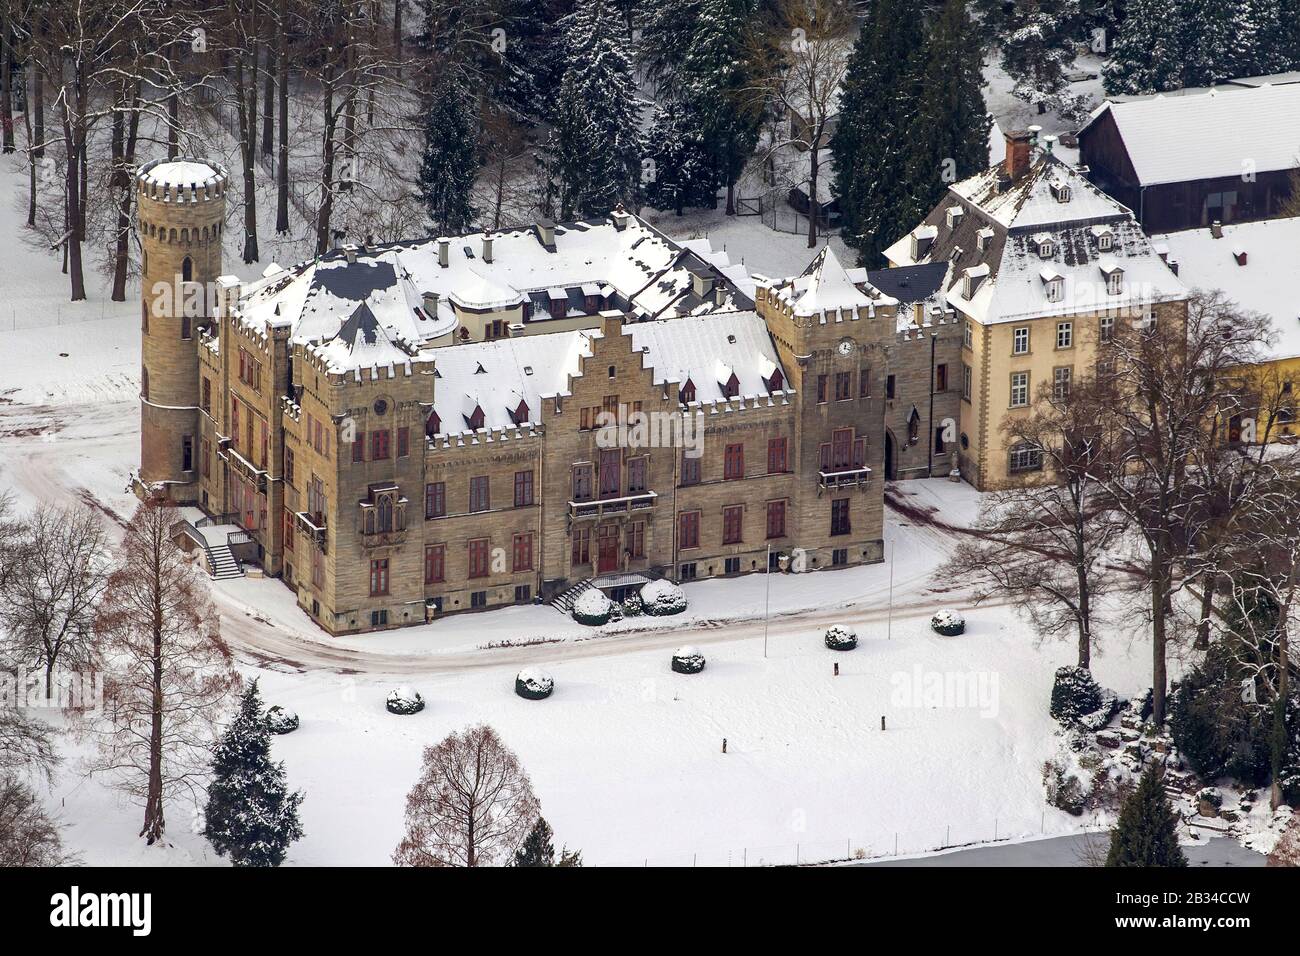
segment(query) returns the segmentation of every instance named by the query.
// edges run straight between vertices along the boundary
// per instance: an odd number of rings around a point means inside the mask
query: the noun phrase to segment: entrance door
[[[598,528],[597,536],[598,546],[598,556],[597,571],[602,574],[617,571],[619,566],[618,554],[619,534],[617,525],[604,525]]]
[[[894,480],[896,476],[894,457],[895,451],[895,444],[892,434],[887,430],[885,436],[885,454],[884,456],[885,476],[887,480]]]

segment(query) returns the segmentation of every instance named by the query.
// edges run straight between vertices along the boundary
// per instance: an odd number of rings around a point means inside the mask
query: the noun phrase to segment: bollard
[[[722,753],[726,754],[727,750],[727,738],[724,737],[722,740]]]

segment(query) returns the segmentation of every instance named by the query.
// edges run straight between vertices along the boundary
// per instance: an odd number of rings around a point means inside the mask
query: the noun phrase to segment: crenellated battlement
[[[224,198],[229,178],[226,168],[219,163],[201,157],[191,160],[154,160],[141,167],[136,176],[139,197],[156,202],[177,205],[215,202]]]

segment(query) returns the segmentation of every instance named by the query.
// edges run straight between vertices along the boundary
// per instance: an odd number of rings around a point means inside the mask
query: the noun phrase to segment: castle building
[[[934,269],[847,271],[828,249],[791,280],[752,276],[702,239],[676,243],[621,208],[603,220],[342,249],[288,269],[275,265],[247,285],[221,271],[220,243],[226,173],[216,162],[153,162],[139,171],[140,233],[144,254],[141,493],[196,508],[182,533],[206,551],[210,571],[231,562],[228,549],[291,587],[299,604],[327,633],[340,634],[418,623],[443,613],[542,600],[564,603],[592,585],[618,597],[659,575],[679,581],[760,571],[813,571],[882,560],[884,476],[946,474],[953,466],[935,430],[957,410],[956,364],[962,326],[935,295]]]
[[[1186,322],[1188,291],[1142,230],[1131,211],[1095,187],[1075,168],[1051,155],[1051,139],[1039,145],[1033,132],[1008,132],[1005,162],[953,185],[922,223],[887,249],[885,255],[893,269],[931,265],[944,270],[936,295],[961,327],[959,435],[956,460],[962,476],[981,491],[1042,480],[1042,451],[1008,437],[1007,422],[1029,413],[1045,384],[1058,396],[1067,395],[1075,379],[1107,373],[1107,345],[1119,323]]]

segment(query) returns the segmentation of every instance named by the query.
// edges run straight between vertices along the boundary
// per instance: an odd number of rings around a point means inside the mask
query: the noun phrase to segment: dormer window
[[[1040,235],[1033,238],[1038,256],[1043,259],[1049,259],[1053,257],[1055,252],[1055,243],[1053,239],[1050,235]]]
[[[466,423],[469,429],[476,431],[484,427],[484,421],[485,417],[481,406],[476,405],[471,414],[465,417]]]
[[[682,404],[690,404],[696,400],[696,389],[693,382],[689,378],[682,387],[679,394],[679,399]]]
[[[1071,198],[1071,190],[1068,184],[1061,182],[1057,182],[1052,184],[1050,188],[1052,194],[1058,203],[1068,203]]]
[[[1109,251],[1113,249],[1114,241],[1113,234],[1106,232],[1098,236],[1098,249],[1101,251]]]
[[[770,393],[782,389],[784,385],[784,381],[782,372],[780,368],[775,368],[765,380],[766,385]]]
[[[739,381],[737,376],[733,372],[725,383],[721,383],[725,397],[730,398],[739,396]]]
[[[964,210],[959,206],[951,206],[946,211],[947,226],[949,230],[955,229],[961,222],[964,215]]]
[[[1123,290],[1123,280],[1124,270],[1112,260],[1104,260],[1100,264],[1100,268],[1105,278],[1108,295],[1119,295]]]
[[[527,422],[529,419],[529,414],[530,410],[527,402],[521,399],[516,407],[509,410],[509,414],[513,423],[517,426]]]
[[[431,439],[440,432],[441,428],[440,418],[435,411],[431,411],[426,421],[426,436]]]
[[[937,227],[930,225],[924,225],[916,228],[910,235],[911,245],[911,256],[914,262],[918,262],[927,255],[937,235]]]
[[[971,299],[978,290],[981,284],[988,276],[990,271],[987,264],[966,269],[963,274],[963,285],[962,294],[965,299]]]
[[[1047,301],[1053,303],[1062,301],[1064,297],[1064,277],[1057,271],[1049,267],[1044,267],[1040,272],[1040,278],[1044,284]]]
[[[990,246],[994,233],[992,228],[986,227],[979,230],[977,234],[977,249],[981,252],[986,251]]]

